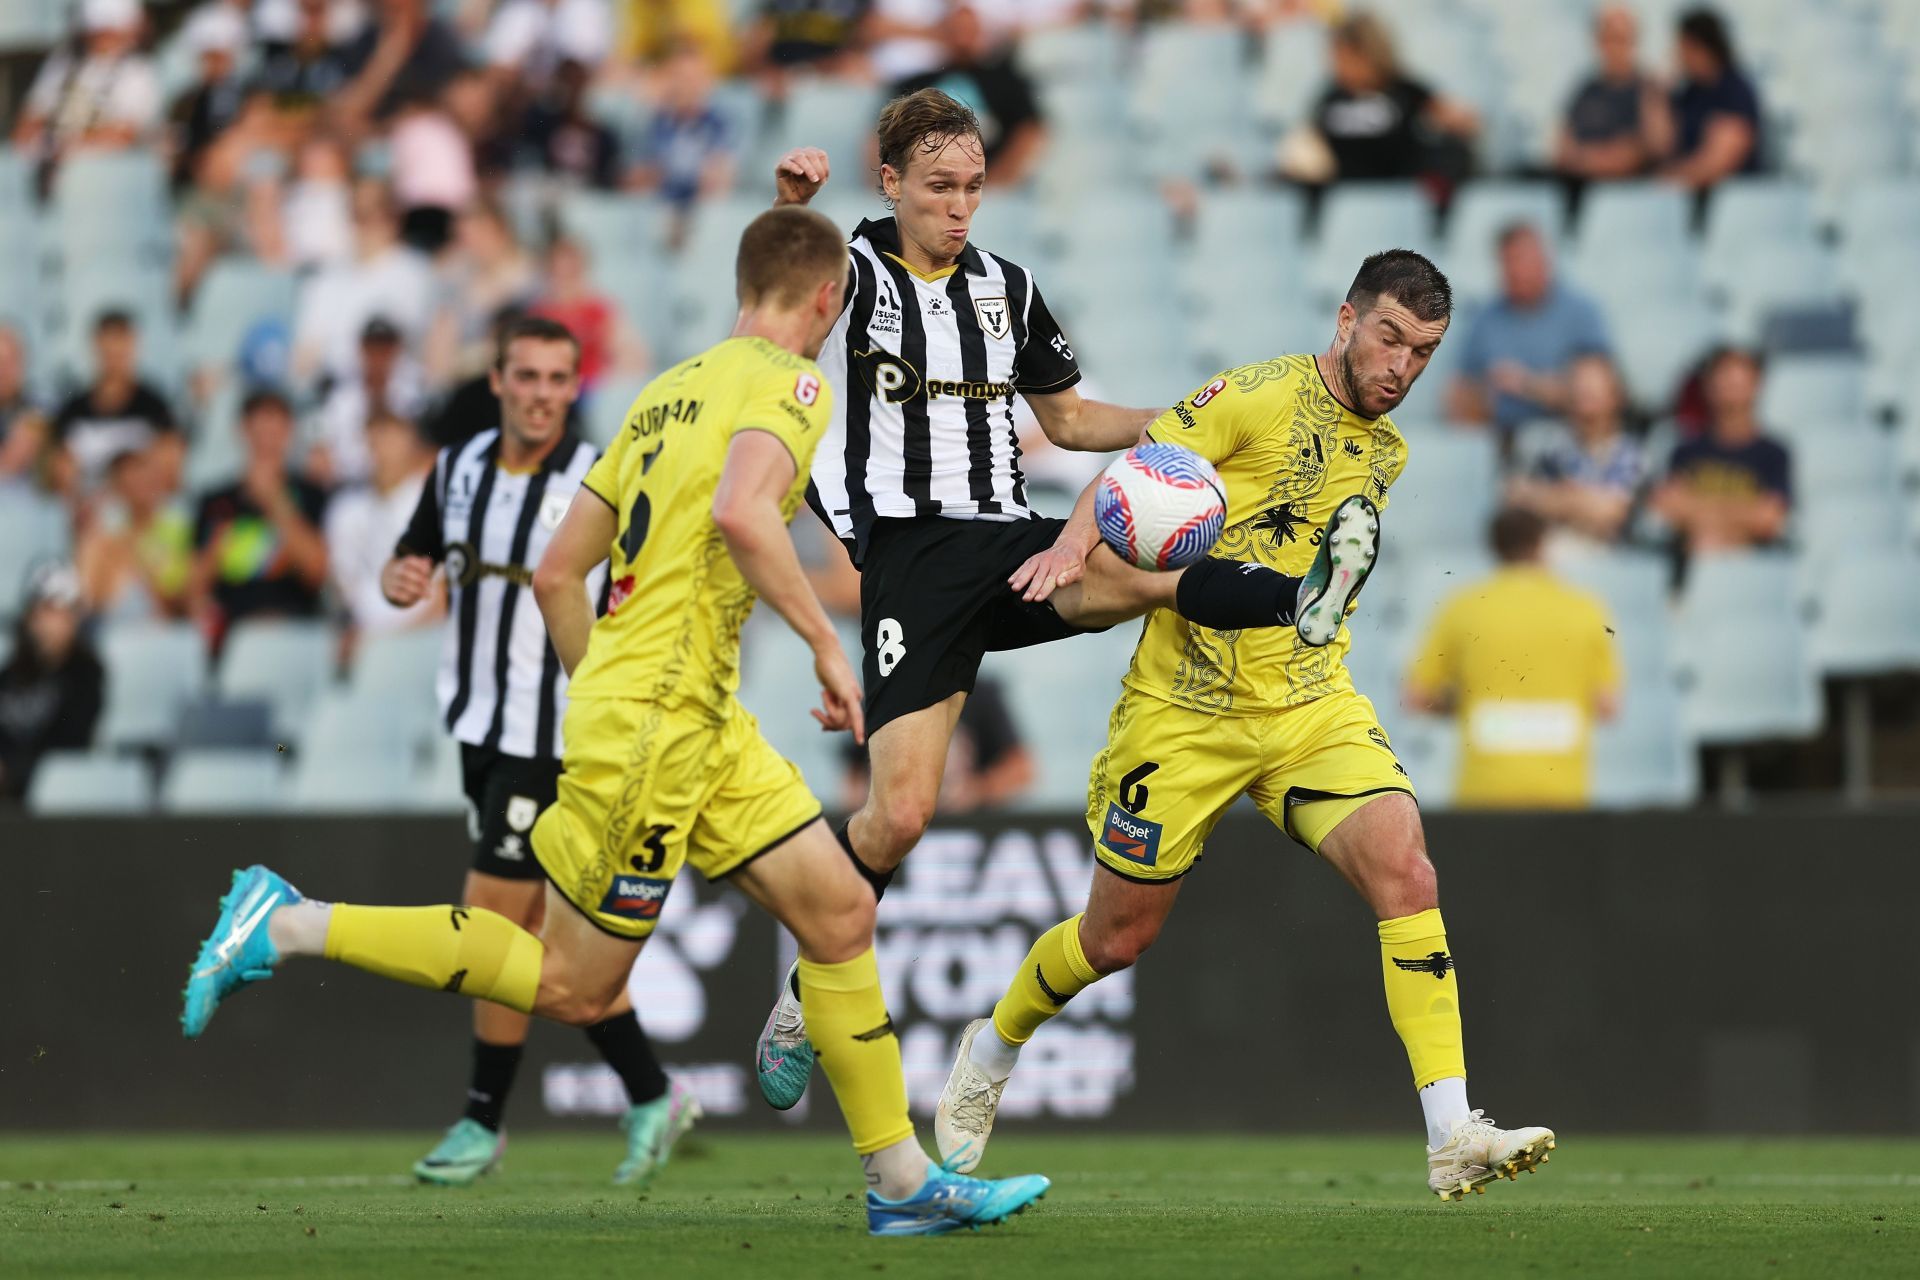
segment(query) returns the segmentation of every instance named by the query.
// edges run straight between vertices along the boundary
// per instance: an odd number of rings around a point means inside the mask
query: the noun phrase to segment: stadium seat
[[[1674,187],[1646,182],[1622,182],[1596,185],[1585,194],[1576,229],[1576,245],[1583,269],[1592,275],[1597,264],[1603,272],[1606,262],[1623,261],[1645,254],[1669,255],[1687,246],[1689,214],[1686,195]]]
[[[465,795],[461,744],[445,734],[436,736],[425,763],[414,772],[413,797],[414,807],[423,812],[454,814],[467,812],[469,805]]]
[[[1632,402],[1655,412],[1669,411],[1684,379],[1707,352],[1724,341],[1728,335],[1725,322],[1713,309],[1701,302],[1676,302],[1669,305],[1639,308],[1625,314],[1609,308],[1610,331],[1615,357]]]
[[[1889,242],[1910,243],[1914,226],[1920,226],[1920,177],[1883,177],[1850,185],[1836,202],[1835,220],[1843,245],[1873,248]]]
[[[845,735],[823,733],[808,712],[818,704],[819,690],[812,676],[813,661],[810,649],[770,611],[764,610],[750,620],[742,647],[741,703],[757,717],[762,733],[781,754],[798,765],[815,794],[829,803],[838,797],[845,766],[843,752],[850,739]],[[852,661],[859,663],[860,645],[856,625],[844,621],[839,624],[842,645]]]
[[[47,754],[36,769],[27,797],[28,810],[39,815],[89,816],[142,813],[153,807],[152,779],[146,766],[139,759],[102,754],[60,751]]]
[[[1775,428],[1792,444],[1799,445],[1793,457],[1793,478],[1796,494],[1803,499],[1830,494],[1840,496],[1866,490],[1893,497],[1897,466],[1894,435],[1871,422],[1814,419],[1814,430],[1804,436],[1789,435],[1785,421]]]
[[[1383,536],[1389,549],[1397,544],[1427,551],[1477,549],[1484,545],[1490,520],[1497,504],[1499,468],[1496,443],[1488,432],[1447,431],[1421,433],[1416,443],[1410,442],[1407,466],[1389,493],[1389,506],[1383,516]]]
[[[559,200],[557,210],[562,228],[585,245],[595,266],[621,261],[653,262],[663,247],[668,209],[662,201],[639,195],[593,191],[569,191]]]
[[[1498,292],[1497,237],[1508,226],[1519,222],[1537,227],[1552,247],[1560,244],[1564,204],[1560,191],[1550,183],[1482,181],[1464,185],[1449,211],[1441,266],[1450,277],[1457,298],[1490,298]]]
[[[1618,719],[1595,728],[1592,745],[1593,805],[1606,808],[1680,807],[1692,803],[1699,791],[1697,754],[1682,729],[1682,704],[1666,671],[1642,677],[1630,673]]]
[[[1033,756],[1037,770],[1034,787],[1019,807],[1076,810],[1085,803],[1090,765],[1106,743],[1109,711],[1118,694],[1143,624],[1129,621],[1100,634],[1073,637],[1056,643],[991,655],[983,671],[1001,680],[1015,724]]]
[[[250,259],[230,256],[215,261],[199,284],[182,343],[182,351],[195,368],[226,370],[236,357],[248,332],[263,321],[278,321],[291,327],[296,301],[297,281],[291,272]]]
[[[200,696],[206,685],[206,651],[203,639],[189,623],[115,623],[104,628],[99,646],[107,677],[105,705],[98,740],[109,746],[151,746],[172,743],[186,707]]]
[[[1812,617],[1808,639],[1811,658],[1816,668],[1829,676],[1863,676],[1920,670],[1920,558],[1890,541],[1863,548],[1856,543],[1847,556],[1827,556],[1807,565],[1801,586]]]
[[[1690,739],[1711,745],[1807,737],[1819,731],[1823,710],[1804,640],[1797,626],[1783,625],[1777,616],[1761,625],[1754,620],[1696,615],[1689,621],[1679,667],[1682,674],[1683,726]]]
[[[880,92],[873,87],[825,78],[796,79],[779,118],[771,124],[761,139],[760,154],[750,172],[770,174],[777,157],[796,145],[816,146],[827,152],[832,172],[854,181],[869,168],[868,151],[881,101]]]
[[[1864,414],[1864,368],[1859,360],[1847,357],[1810,356],[1776,359],[1767,366],[1760,395],[1759,416],[1769,430],[1797,441],[1818,438],[1835,425],[1857,422]]]
[[[223,698],[261,698],[273,704],[275,730],[291,742],[300,739],[305,715],[315,697],[330,680],[335,650],[334,636],[324,623],[289,619],[239,622],[227,637],[218,672],[218,688]]]
[[[1719,622],[1750,624],[1764,622],[1769,628],[1779,630],[1791,611],[1794,573],[1791,558],[1778,552],[1748,552],[1701,556],[1690,563],[1678,604],[1675,632],[1684,641],[1691,632]]]
[[[1017,43],[1016,58],[1021,67],[1035,82],[1098,80],[1115,78],[1122,69],[1123,47],[1119,29],[1111,24],[1100,23],[1039,29],[1023,34]]]
[[[1751,340],[1760,337],[1770,319],[1785,311],[1836,310],[1845,294],[1834,252],[1814,242],[1779,241],[1754,243],[1732,257],[1733,269],[1722,289],[1736,333]]]
[[[285,784],[285,757],[273,750],[210,749],[175,753],[160,791],[160,809],[171,814],[240,813],[269,813],[282,809]]]
[[[59,502],[29,489],[13,487],[0,492],[0,616],[13,616],[34,571],[43,564],[67,560],[71,554],[70,520]]]
[[[10,0],[0,7],[0,53],[48,49],[59,42],[64,32],[65,7],[57,0]]]
[[[382,759],[401,772],[411,768],[422,744],[432,735],[435,727],[428,706],[415,700],[374,700],[357,696],[350,691],[328,690],[313,700],[300,725],[298,748],[303,756],[310,753],[331,758],[357,756]]]
[[[1734,286],[1744,273],[1765,260],[1764,255],[1780,245],[1812,245],[1817,237],[1813,189],[1804,183],[1782,178],[1738,178],[1717,186],[1708,204],[1702,258],[1703,277],[1711,284],[1723,288]]]
[[[1270,24],[1264,35],[1252,95],[1252,108],[1259,121],[1276,136],[1307,119],[1324,82],[1328,40],[1325,26],[1320,21],[1300,20]]]
[[[1620,628],[1664,630],[1671,603],[1671,565],[1664,556],[1643,552],[1613,551],[1605,553],[1575,556],[1555,565],[1560,574],[1574,584],[1599,595]]]
[[[1227,25],[1166,23],[1147,27],[1138,44],[1130,84],[1129,116],[1141,143],[1141,164],[1152,177],[1201,180],[1212,166],[1223,163],[1237,167],[1245,159],[1251,143],[1246,106],[1250,86],[1240,32]]]
[[[366,635],[361,642],[350,673],[349,684],[354,696],[377,700],[414,700],[430,706],[437,704],[436,682],[441,652],[446,640],[444,629],[435,625]]]
[[[1432,207],[1421,189],[1412,182],[1336,186],[1329,191],[1320,211],[1309,279],[1315,300],[1330,306],[1342,299],[1362,260],[1385,247],[1398,247],[1433,252]]]
[[[419,806],[413,770],[394,768],[390,759],[357,755],[339,756],[306,754],[297,763],[285,807],[296,811],[385,813],[412,810]]]

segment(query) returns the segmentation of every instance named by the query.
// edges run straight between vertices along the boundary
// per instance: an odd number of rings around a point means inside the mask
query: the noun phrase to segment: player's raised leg
[[[1502,1176],[1512,1178],[1547,1161],[1557,1139],[1551,1130],[1535,1126],[1504,1131],[1468,1104],[1457,974],[1438,903],[1437,879],[1426,849],[1416,802],[1406,794],[1386,794],[1362,801],[1323,834],[1311,829],[1312,817],[1295,818],[1303,837],[1352,884],[1379,916],[1378,937],[1389,1014],[1407,1050],[1428,1130],[1429,1185],[1443,1199],[1458,1198]]]
[[[825,822],[814,822],[777,848],[745,865],[731,877],[740,888],[783,922],[798,940],[801,1000],[819,1058],[838,1100],[868,1181],[869,1230],[879,1235],[932,1234],[1003,1221],[1045,1194],[1049,1181],[1037,1174],[988,1182],[951,1172],[928,1160],[909,1117],[898,1042],[882,995],[873,945],[874,898],[844,858]]]
[[[1103,977],[1131,966],[1156,940],[1177,899],[1181,880],[1150,883],[1127,879],[1102,865],[1096,865],[1086,911],[1054,926],[1036,941],[989,1018],[974,1021],[963,1032],[956,1061],[936,1109],[935,1134],[942,1161],[963,1173],[977,1166],[984,1154],[1002,1092],[1026,1043],[1043,1024],[1062,1011],[1073,997]]]

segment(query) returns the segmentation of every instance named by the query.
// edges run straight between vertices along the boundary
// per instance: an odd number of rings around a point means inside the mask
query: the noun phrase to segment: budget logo
[[[1111,852],[1130,861],[1149,866],[1155,865],[1162,828],[1160,824],[1129,813],[1118,804],[1110,802],[1103,826],[1100,843]]]
[[[603,912],[636,920],[654,920],[658,918],[672,884],[670,879],[621,874],[616,875],[599,908]]]

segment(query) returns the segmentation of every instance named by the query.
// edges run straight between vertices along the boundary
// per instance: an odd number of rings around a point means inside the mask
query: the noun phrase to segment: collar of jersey
[[[864,238],[875,248],[893,258],[923,280],[931,281],[944,278],[952,273],[952,268],[930,276],[918,272],[900,257],[901,245],[896,222],[890,217],[882,220],[863,220],[855,231],[855,238]],[[986,263],[977,248],[970,241],[964,247],[956,264],[973,275],[987,275]]]

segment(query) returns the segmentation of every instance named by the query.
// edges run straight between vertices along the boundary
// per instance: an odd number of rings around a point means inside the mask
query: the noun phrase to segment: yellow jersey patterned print
[[[533,847],[550,880],[595,924],[618,937],[639,938],[651,933],[677,870],[688,860],[709,879],[727,874],[818,818],[821,809],[796,768],[764,740],[753,717],[737,701],[740,631],[757,598],[739,572],[710,513],[733,436],[749,430],[773,434],[793,455],[797,474],[781,508],[789,520],[802,500],[812,457],[830,417],[830,391],[815,363],[759,338],[734,338],[661,374],[638,395],[618,435],[582,485],[617,513],[618,533],[610,553],[609,600],[569,686],[564,767],[556,799],[533,830]]]
[[[1130,880],[1167,881],[1186,874],[1224,809],[1245,793],[1283,830],[1312,849],[1343,818],[1375,794],[1413,791],[1368,700],[1356,692],[1343,660],[1352,640],[1344,625],[1333,643],[1317,648],[1300,644],[1292,626],[1222,631],[1201,627],[1164,608],[1149,614],[1110,721],[1109,742],[1093,765],[1087,815],[1101,862]],[[1227,371],[1164,413],[1147,431],[1154,440],[1182,444],[1212,461],[1227,488],[1227,524],[1211,555],[1256,564],[1296,577],[1306,574],[1336,506],[1357,493],[1386,508],[1388,490],[1406,465],[1406,443],[1388,416],[1368,420],[1346,409],[1330,392],[1312,355],[1289,355]]]

